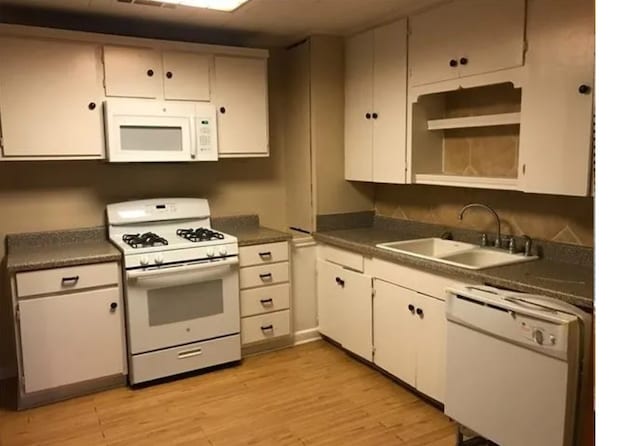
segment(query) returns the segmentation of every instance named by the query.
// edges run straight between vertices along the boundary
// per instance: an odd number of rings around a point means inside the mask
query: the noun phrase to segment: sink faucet
[[[500,248],[501,246],[501,228],[500,219],[498,215],[495,210],[488,206],[480,203],[472,203],[467,205],[462,208],[459,214],[458,219],[462,221],[464,213],[470,208],[477,207],[484,209],[492,213],[496,220],[497,228],[497,236],[493,246]]]

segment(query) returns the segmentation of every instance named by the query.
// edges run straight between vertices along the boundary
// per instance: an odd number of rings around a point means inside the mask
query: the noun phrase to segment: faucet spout
[[[493,214],[494,218],[495,217],[497,229],[497,234],[496,239],[493,246],[500,248],[501,246],[501,226],[500,219],[496,211],[492,208],[484,204],[478,203],[472,203],[464,206],[459,213],[458,219],[462,221],[464,214],[467,210],[471,208],[478,207],[484,209]]]

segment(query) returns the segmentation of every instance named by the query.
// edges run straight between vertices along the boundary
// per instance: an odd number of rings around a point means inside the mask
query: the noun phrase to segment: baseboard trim
[[[294,345],[299,345],[320,340],[322,339],[317,327],[309,329],[303,330],[294,333]]]

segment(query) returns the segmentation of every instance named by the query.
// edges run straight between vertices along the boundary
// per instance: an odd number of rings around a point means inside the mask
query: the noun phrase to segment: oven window
[[[173,151],[182,152],[182,128],[178,126],[173,127],[133,126],[120,126],[121,151]]]
[[[223,285],[222,280],[214,280],[205,282],[148,290],[147,295],[150,326],[156,326],[191,320],[223,313]]]

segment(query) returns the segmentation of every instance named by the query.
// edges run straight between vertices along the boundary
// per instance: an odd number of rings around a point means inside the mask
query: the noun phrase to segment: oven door
[[[192,264],[141,271],[127,271],[127,307],[130,353],[136,354],[218,337],[239,333],[239,294],[238,263],[237,256],[213,262]]]
[[[193,114],[193,106],[188,104],[171,104],[155,101],[106,101],[105,106],[105,122],[108,158],[110,162],[156,162],[189,161],[195,159],[196,153],[194,141]]]

